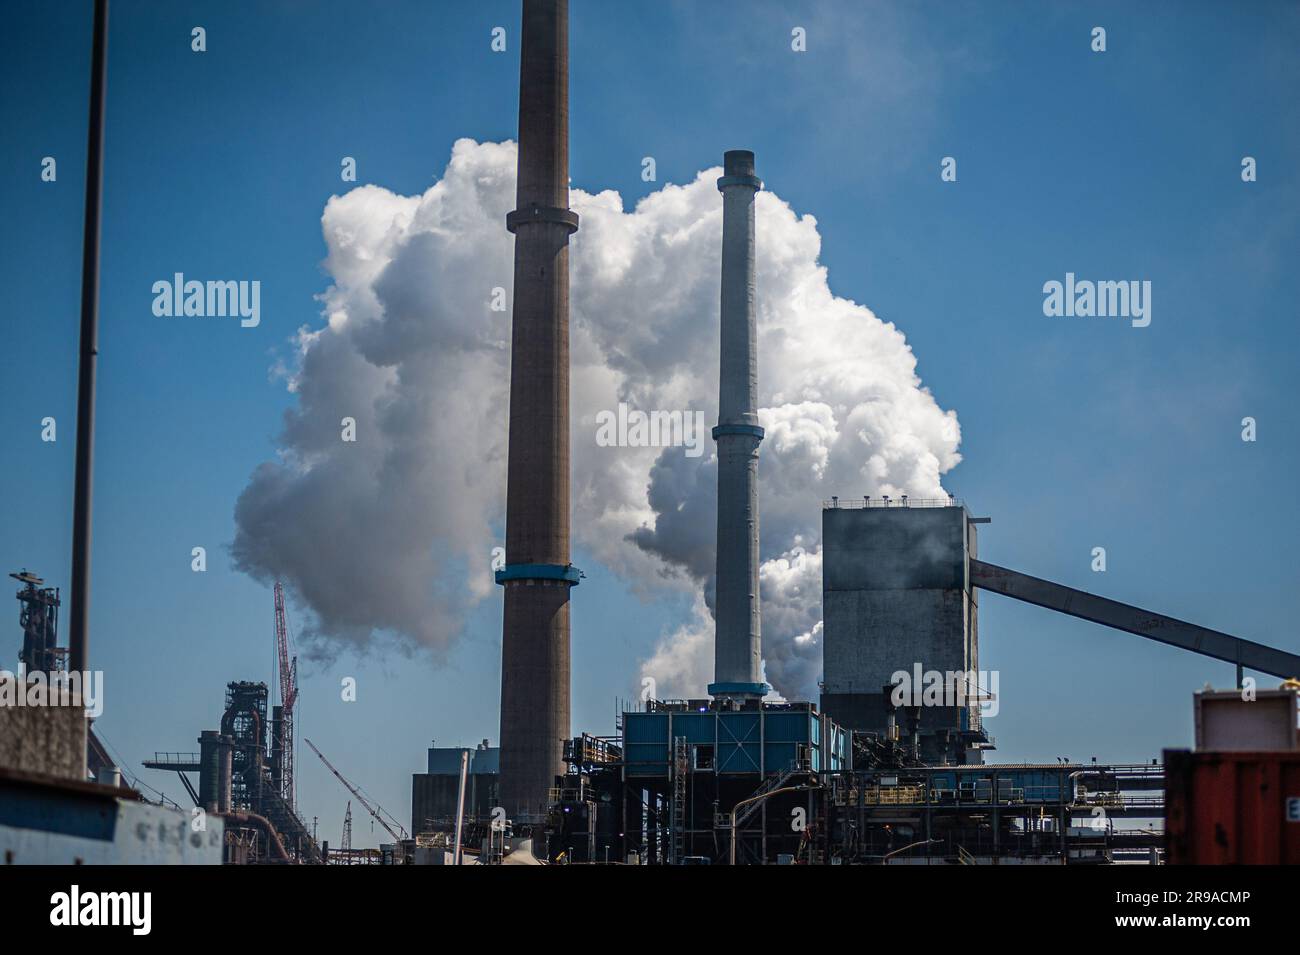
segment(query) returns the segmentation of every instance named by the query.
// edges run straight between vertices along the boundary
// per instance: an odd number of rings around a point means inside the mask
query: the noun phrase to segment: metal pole
[[[88,667],[88,630],[91,552],[91,525],[96,363],[97,359],[100,239],[108,0],[95,0],[84,223],[77,424],[75,460],[69,667],[71,671],[85,672]]]
[[[468,759],[468,751],[462,751],[456,824],[453,858],[453,865],[460,865],[462,830]]]

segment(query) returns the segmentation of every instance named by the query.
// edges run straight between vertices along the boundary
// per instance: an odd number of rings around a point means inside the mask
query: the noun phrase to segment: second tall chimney
[[[721,280],[721,341],[719,423],[711,432],[717,443],[718,466],[715,681],[707,690],[716,698],[744,700],[764,697],[770,688],[761,679],[761,623],[759,593],[759,522],[757,478],[758,449],[765,432],[756,419],[757,371],[755,301],[755,195],[763,186],[755,174],[754,154],[744,149],[724,153],[724,175],[717,182],[724,204]]]

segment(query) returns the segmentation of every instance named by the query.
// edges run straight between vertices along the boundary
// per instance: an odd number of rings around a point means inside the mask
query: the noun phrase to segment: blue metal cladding
[[[668,713],[626,713],[624,721],[624,744],[662,743],[666,747],[668,735]]]
[[[688,713],[684,714],[673,714],[672,725],[672,737],[684,737],[688,745],[695,744],[713,744],[715,737],[714,721],[711,714],[705,713]]]
[[[766,769],[771,772],[781,772],[794,765],[801,751],[806,751],[813,743],[813,735],[817,722],[809,712],[766,712],[765,731],[765,747]]]
[[[718,729],[717,772],[721,774],[758,773],[762,771],[762,737],[759,711],[746,712],[727,712],[712,714],[717,717]]]
[[[962,772],[935,772],[930,778],[933,789],[957,791],[961,781],[974,786],[975,794],[982,799],[990,796],[992,786],[991,777],[996,771],[1000,793],[1006,797],[1012,789],[1022,790],[1022,799],[1027,803],[1056,803],[1062,800],[1068,801],[1073,798],[1073,785],[1068,778],[1063,780],[1061,772],[1048,769],[1026,768],[990,768],[983,770],[970,770]]]
[[[657,776],[665,774],[671,756],[668,741],[668,713],[627,713],[624,717],[624,757],[628,774]]]
[[[810,758],[812,771],[837,770],[846,767],[847,733],[831,722],[824,735],[820,716],[807,710],[777,710],[711,711],[624,713],[624,753],[628,776],[666,776],[669,772],[673,738],[684,737],[688,747],[715,746],[710,770],[720,774],[773,774],[785,771],[804,753]]]

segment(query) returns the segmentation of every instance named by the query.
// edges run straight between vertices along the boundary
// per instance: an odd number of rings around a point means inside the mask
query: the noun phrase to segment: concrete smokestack
[[[763,185],[756,176],[753,152],[737,149],[724,153],[724,176],[717,182],[724,204],[721,280],[721,341],[719,423],[712,433],[718,447],[718,484],[716,598],[715,678],[708,691],[714,697],[735,699],[762,698],[770,689],[761,679],[761,622],[759,596],[759,521],[757,486],[758,447],[765,433],[756,420],[757,376],[755,301],[755,232],[754,197]]]
[[[578,226],[578,216],[568,209],[568,0],[524,0],[522,13],[517,204],[505,221],[515,240],[505,566],[495,577],[505,587],[504,604],[500,740],[500,804],[518,821],[544,813],[554,777],[563,771],[562,745],[570,730],[570,634],[569,591],[580,575],[570,562],[569,304],[568,240]]]

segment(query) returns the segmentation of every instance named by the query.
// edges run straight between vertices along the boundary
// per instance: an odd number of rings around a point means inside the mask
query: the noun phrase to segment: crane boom
[[[325,765],[366,810],[396,841],[400,842],[407,837],[404,827],[398,824],[401,835],[392,828],[376,808],[370,804],[356,787],[347,780],[326,758],[310,739],[303,739]]]

